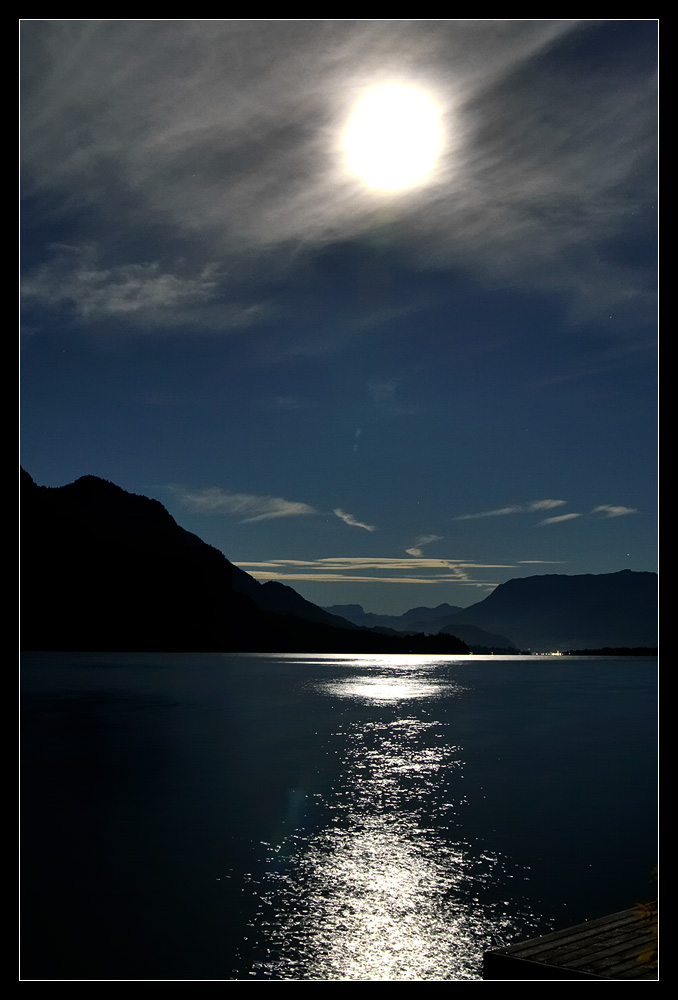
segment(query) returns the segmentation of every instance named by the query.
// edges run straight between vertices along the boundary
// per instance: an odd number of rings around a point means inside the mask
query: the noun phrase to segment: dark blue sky
[[[22,462],[38,484],[56,486],[90,473],[161,501],[180,522],[260,579],[282,579],[317,604],[360,603],[373,612],[400,612],[413,605],[472,604],[508,578],[543,573],[594,573],[656,569],[656,105],[657,25],[655,21],[55,21],[22,22]],[[442,148],[429,176],[405,191],[377,189],[347,171],[341,136],[356,103],[367,90],[385,83],[412,85],[432,97],[441,117]]]

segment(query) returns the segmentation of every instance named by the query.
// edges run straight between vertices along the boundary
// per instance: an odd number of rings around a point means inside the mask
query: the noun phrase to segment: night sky
[[[39,485],[60,486],[88,473],[160,501],[178,521],[259,579],[281,579],[316,604],[361,603],[367,611],[399,613],[415,605],[474,604],[510,577],[656,570],[657,317],[656,278],[657,21],[26,21],[22,23],[22,463]],[[396,96],[397,148],[380,131],[388,113],[367,125],[397,169],[394,180],[358,172],[347,129],[359,101],[388,85]],[[410,131],[408,95],[423,99],[414,124],[433,114],[435,139]],[[423,160],[414,175],[397,173],[413,151]]]

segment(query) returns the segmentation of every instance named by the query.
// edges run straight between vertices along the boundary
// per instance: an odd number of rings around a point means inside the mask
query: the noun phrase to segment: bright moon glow
[[[430,176],[442,147],[442,130],[439,110],[432,98],[424,92],[412,86],[388,84],[367,91],[358,101],[343,135],[342,146],[348,170],[372,187],[386,191],[402,190],[422,185]]]

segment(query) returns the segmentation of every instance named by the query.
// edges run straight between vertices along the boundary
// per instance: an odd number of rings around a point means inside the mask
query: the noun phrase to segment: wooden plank
[[[648,961],[645,957],[655,951],[657,942],[657,915],[656,904],[648,904],[627,910],[486,953],[484,957],[484,979],[604,979],[651,980],[657,978],[656,961]]]

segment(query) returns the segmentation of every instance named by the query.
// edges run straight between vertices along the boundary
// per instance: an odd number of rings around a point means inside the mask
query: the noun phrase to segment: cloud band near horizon
[[[516,569],[516,563],[490,563],[438,558],[344,557],[329,557],[315,560],[277,559],[253,562],[238,561],[237,565],[256,579],[319,582],[432,584],[453,583],[471,587],[495,588],[498,582],[477,579],[477,572],[494,570]]]

